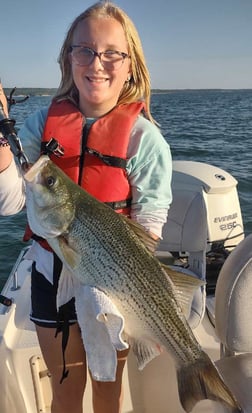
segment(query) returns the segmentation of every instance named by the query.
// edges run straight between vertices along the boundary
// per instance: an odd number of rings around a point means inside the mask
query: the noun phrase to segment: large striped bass
[[[209,357],[201,348],[187,322],[178,299],[178,290],[186,290],[190,284],[200,285],[191,277],[182,275],[162,266],[152,253],[150,237],[135,223],[116,213],[109,207],[98,201],[74,183],[46,156],[42,156],[25,175],[27,191],[27,216],[32,231],[46,239],[74,276],[84,284],[96,287],[108,296],[125,319],[125,336],[134,351],[140,365],[145,365],[145,357],[149,359],[154,347],[170,352],[176,364],[180,402],[188,413],[198,401],[207,398],[221,402],[233,413],[242,411]]]

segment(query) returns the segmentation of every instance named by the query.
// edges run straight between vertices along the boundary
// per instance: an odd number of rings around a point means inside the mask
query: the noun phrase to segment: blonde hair
[[[78,107],[79,93],[73,81],[71,66],[69,59],[69,51],[72,44],[72,40],[74,32],[79,22],[89,17],[110,17],[115,19],[122,25],[128,45],[128,51],[131,58],[131,66],[132,74],[130,80],[126,82],[121,92],[118,100],[118,104],[130,103],[141,100],[145,100],[146,110],[146,115],[148,119],[154,122],[150,112],[150,98],[151,94],[150,77],[146,64],[141,41],[137,31],[133,23],[126,13],[119,7],[108,1],[100,1],[90,7],[75,19],[69,29],[61,49],[58,61],[60,65],[61,73],[61,81],[55,97],[56,100],[69,99]]]

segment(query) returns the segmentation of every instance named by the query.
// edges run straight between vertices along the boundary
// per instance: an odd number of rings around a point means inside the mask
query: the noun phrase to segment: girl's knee
[[[92,381],[93,397],[93,405],[94,413],[121,413],[122,397],[122,387],[121,382],[104,382]]]
[[[83,398],[85,387],[85,381],[76,381],[78,380],[73,381],[67,377],[61,385],[58,380],[56,384],[54,381],[52,388],[53,389],[52,408],[52,413],[67,413],[71,412],[78,413],[82,413]]]

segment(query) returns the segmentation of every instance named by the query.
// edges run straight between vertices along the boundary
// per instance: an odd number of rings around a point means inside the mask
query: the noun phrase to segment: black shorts
[[[53,286],[36,268],[36,263],[34,262],[32,266],[31,281],[31,310],[30,319],[37,325],[44,327],[55,328],[59,328],[59,325],[67,321],[71,324],[77,323],[77,317],[75,307],[75,299],[73,298],[67,303],[60,307],[58,312],[56,305],[56,298],[59,278],[62,267],[61,261],[54,253],[54,281]]]

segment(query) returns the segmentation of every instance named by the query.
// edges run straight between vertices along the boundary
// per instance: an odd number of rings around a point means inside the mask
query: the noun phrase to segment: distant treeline
[[[55,88],[22,88],[17,87],[14,93],[14,96],[21,95],[27,96],[28,95],[30,96],[53,95],[55,94],[57,89]],[[4,88],[4,90],[7,96],[9,96],[12,90],[12,88]]]
[[[30,96],[53,95],[56,93],[57,89],[55,88],[29,88],[17,87],[15,91],[15,95],[28,95]],[[169,90],[163,89],[154,89],[153,88],[152,93],[165,93],[169,92]],[[9,96],[12,90],[11,88],[4,88],[6,95]]]
[[[56,88],[27,88],[17,87],[15,91],[15,95],[23,95],[36,96],[47,95],[54,96],[57,90]],[[176,90],[162,89],[152,89],[152,93],[163,93],[163,94],[176,91]],[[4,88],[6,95],[9,96],[12,90],[11,88]],[[178,92],[182,90],[178,90],[177,89]]]
[[[32,96],[37,96],[48,95],[52,96],[56,94],[57,88],[29,88],[17,87],[15,91],[14,96],[22,95],[27,96],[27,95]],[[207,91],[214,92],[212,91],[222,90],[220,89],[152,89],[152,93],[155,94],[166,94],[170,92],[174,93],[175,92],[187,92]],[[9,96],[12,90],[12,88],[4,88],[6,95]]]

